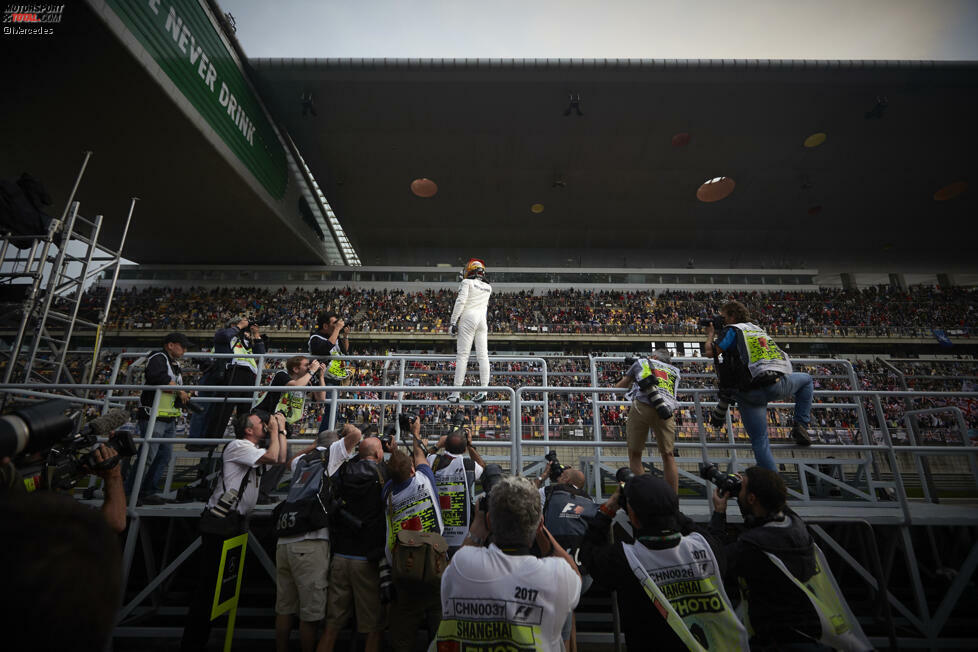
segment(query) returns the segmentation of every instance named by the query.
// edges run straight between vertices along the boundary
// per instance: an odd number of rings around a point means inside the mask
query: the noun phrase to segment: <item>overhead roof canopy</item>
[[[251,59],[257,83],[271,111],[290,133],[366,264],[455,263],[474,255],[496,264],[593,264],[662,265],[686,263],[756,265],[784,260],[817,266],[825,261],[851,260],[866,263],[972,261],[974,253],[959,235],[973,232],[978,180],[978,63],[808,61],[394,60]],[[736,184],[727,197],[710,203],[696,199],[700,185],[723,176]],[[422,199],[411,192],[411,181],[424,177],[437,183],[437,194]],[[942,202],[933,198],[940,189],[961,180],[970,184],[960,196]],[[303,114],[302,95],[312,92],[316,116]],[[569,109],[569,94],[580,95],[581,117]]]
[[[49,214],[60,217],[87,149],[94,152],[76,195],[83,216],[105,215],[102,241],[114,248],[118,244],[132,195],[139,196],[123,255],[139,263],[316,264],[326,263],[321,243],[285,223],[211,144],[201,137],[201,129],[180,110],[155,79],[85,3],[69,3],[52,36],[3,36],[0,40],[0,58],[12,72],[0,93],[0,178],[11,179],[26,171],[41,181],[52,198]]]

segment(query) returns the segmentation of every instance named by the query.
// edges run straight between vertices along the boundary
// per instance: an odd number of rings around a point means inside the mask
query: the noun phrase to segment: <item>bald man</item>
[[[567,468],[559,476],[556,483],[540,489],[541,502],[545,527],[549,530],[555,539],[576,562],[579,557],[578,552],[587,530],[587,523],[584,517],[594,517],[598,508],[586,491],[586,478],[580,470]],[[572,611],[564,623],[561,636],[567,649],[576,649],[576,631]],[[592,580],[586,569],[577,564],[582,577],[582,595],[590,587]],[[549,476],[550,466],[549,462],[543,477]]]

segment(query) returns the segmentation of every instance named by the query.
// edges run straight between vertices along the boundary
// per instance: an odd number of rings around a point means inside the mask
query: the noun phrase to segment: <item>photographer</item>
[[[730,301],[723,306],[718,317],[708,321],[704,355],[713,357],[720,384],[720,404],[711,416],[711,425],[721,428],[725,420],[726,400],[737,403],[743,423],[751,442],[757,464],[772,471],[777,469],[770,447],[767,429],[767,403],[773,400],[795,401],[794,420],[791,434],[798,446],[811,446],[808,430],[813,393],[812,377],[805,373],[793,372],[789,358],[760,327],[750,321],[750,316],[745,306],[737,301]],[[715,331],[721,318],[725,326],[719,338],[715,340]]]
[[[303,652],[312,652],[316,645],[316,624],[325,617],[330,554],[329,531],[327,520],[331,494],[329,477],[341,464],[352,456],[361,438],[359,430],[347,424],[338,437],[335,431],[319,432],[316,443],[298,453],[289,463],[292,475],[289,494],[273,515],[273,526],[278,537],[276,548],[276,652],[287,652],[294,616],[299,615],[300,644]]]
[[[784,481],[776,472],[756,466],[748,468],[741,476],[736,499],[744,519],[745,529],[726,549],[728,564],[727,573],[731,582],[740,582],[747,594],[749,624],[754,633],[750,643],[752,650],[768,651],[783,650],[872,649],[836,588],[823,557],[816,562],[817,549],[803,520],[786,507],[787,491]],[[726,510],[730,494],[718,488],[712,495],[713,513],[709,529],[718,537],[726,537]],[[816,608],[816,596],[821,605],[829,607],[833,613]],[[829,623],[840,623],[835,628]]]
[[[461,547],[467,533],[471,518],[474,499],[474,483],[480,479],[486,465],[472,443],[469,429],[459,427],[438,440],[437,449],[445,449],[442,455],[433,454],[428,456],[427,461],[433,472],[440,502],[444,527],[443,534],[449,546],[448,552],[449,558]],[[464,457],[467,451],[470,457]]]
[[[230,386],[242,386],[255,385],[258,371],[257,360],[249,355],[266,353],[266,342],[260,331],[259,326],[251,322],[246,318],[240,317],[227,328],[217,331],[214,338],[215,353],[230,353],[240,356],[231,359],[226,368],[224,384]],[[210,411],[210,416],[204,432],[210,437],[222,439],[232,414],[242,415],[248,412],[247,403],[231,403],[226,399],[235,398],[251,399],[253,392],[226,392],[224,401],[214,404]],[[202,448],[214,448],[210,444]]]
[[[268,465],[285,463],[285,420],[282,414],[269,415],[259,412],[239,415],[234,422],[235,439],[226,445],[222,454],[223,467],[221,477],[205,507],[200,523],[201,535],[199,582],[191,604],[181,643],[181,651],[205,649],[211,626],[210,615],[224,541],[247,530],[246,519],[257,503],[260,477]],[[218,532],[217,527],[227,525]]]
[[[517,477],[504,477],[492,488],[488,501],[488,515],[477,508],[465,545],[454,556],[442,579],[442,619],[436,639],[437,649],[458,649],[469,644],[478,649],[532,649],[564,652],[560,629],[579,600],[581,583],[576,564],[544,526],[537,489],[529,479]],[[535,540],[542,556],[534,556],[529,549]]]
[[[694,530],[692,522],[679,511],[678,496],[663,479],[645,474],[633,476],[601,506],[590,522],[581,550],[581,561],[597,583],[616,591],[627,647],[631,650],[647,650],[653,640],[657,650],[677,650],[697,649],[696,644],[711,650],[747,649],[747,633],[735,615],[722,583],[723,558],[722,549],[714,539]],[[615,514],[620,508],[625,509],[634,531],[635,543],[609,543],[609,531]]]
[[[286,418],[286,437],[294,437],[300,434],[307,392],[278,392],[268,391],[256,407],[271,414],[280,413]],[[295,356],[286,360],[286,369],[276,372],[271,382],[271,387],[306,387],[312,384],[324,386],[324,369],[318,360],[309,361],[306,356]],[[274,501],[271,494],[277,487],[285,471],[285,466],[275,466],[262,476],[258,504],[270,504]],[[325,392],[311,392],[313,400],[320,401],[325,400]]]
[[[654,430],[656,443],[662,458],[664,478],[678,494],[678,469],[674,455],[679,405],[676,398],[680,380],[680,370],[671,364],[671,357],[667,349],[657,349],[650,357],[638,359],[626,358],[626,362],[634,360],[628,370],[615,386],[621,388],[631,387],[625,398],[632,402],[626,421],[626,434],[630,469],[636,475],[643,474],[642,456],[648,437],[650,429]]]
[[[310,356],[316,357],[326,366],[325,377],[325,384],[329,386],[338,386],[343,384],[349,376],[349,370],[339,357],[349,353],[349,325],[334,312],[321,313],[317,321],[317,330],[310,335],[308,342]],[[319,431],[328,430],[331,411],[330,405],[326,404]],[[328,363],[323,359],[327,357],[332,358]]]
[[[348,425],[344,427],[345,437],[330,447],[330,467],[335,463],[334,452],[341,441],[345,450],[352,451],[351,442],[359,441],[359,454],[341,464],[329,478],[339,508],[331,510],[330,537],[333,556],[329,570],[326,627],[317,649],[321,652],[333,652],[339,634],[355,610],[358,632],[366,634],[365,652],[379,652],[386,622],[382,601],[380,563],[386,564],[384,557],[386,522],[382,490],[387,478],[382,441],[376,437],[362,438],[359,430]]]
[[[588,591],[592,583],[592,578],[580,564],[579,552],[587,527],[587,521],[597,513],[597,506],[589,495],[586,489],[586,478],[581,471],[558,464],[556,468],[553,461],[548,461],[544,475],[538,478],[538,487],[541,478],[550,477],[552,484],[540,489],[541,502],[544,524],[556,540],[576,562],[582,578],[581,596]],[[561,633],[561,637],[570,651],[576,649],[576,629],[572,612],[566,620]],[[556,479],[553,478],[555,468],[560,471]]]
[[[179,362],[191,344],[183,334],[174,332],[164,338],[162,350],[151,353],[147,358],[144,376],[146,385],[183,385],[183,380]],[[144,477],[136,501],[136,505],[163,505],[166,501],[157,494],[159,483],[165,472],[172,453],[172,443],[150,443],[147,457]],[[176,423],[182,412],[182,407],[189,403],[190,397],[186,392],[182,391],[164,391],[160,396],[152,438],[172,438],[176,436]],[[141,393],[138,425],[141,436],[146,437],[155,391],[146,390]],[[126,482],[126,493],[130,495],[136,478],[132,467]]]
[[[412,441],[412,457],[394,448],[387,463],[390,479],[384,488],[383,496],[388,509],[388,525],[386,554],[387,560],[397,572],[394,556],[395,547],[398,543],[398,534],[402,529],[442,534],[444,528],[436,478],[426,458],[420,439],[420,419],[415,416],[410,423]],[[395,575],[396,596],[390,607],[389,626],[393,650],[410,652],[413,648],[417,629],[426,623],[432,637],[437,630],[441,609],[438,587],[425,584],[405,584]]]

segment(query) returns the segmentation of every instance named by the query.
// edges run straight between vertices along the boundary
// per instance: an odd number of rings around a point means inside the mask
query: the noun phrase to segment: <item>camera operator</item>
[[[597,513],[597,506],[586,490],[586,478],[581,471],[557,464],[561,472],[554,483],[553,477],[554,461],[548,461],[544,474],[537,479],[538,487],[543,479],[550,477],[552,484],[540,489],[541,503],[544,525],[567,552],[576,562],[582,578],[581,596],[588,591],[592,583],[592,578],[580,564],[579,552],[587,527],[587,521]],[[570,650],[576,649],[576,629],[572,612],[566,620],[560,636]]]
[[[485,464],[471,441],[471,434],[468,428],[458,428],[438,440],[437,449],[444,449],[445,453],[428,455],[427,461],[433,472],[440,502],[444,529],[443,534],[448,544],[448,553],[449,559],[461,546],[467,533],[472,514],[472,508],[474,501],[474,483],[481,479]]]
[[[741,475],[736,500],[744,518],[745,530],[726,547],[729,580],[742,583],[748,598],[747,615],[753,636],[750,649],[764,651],[785,650],[872,649],[831,579],[824,557],[816,561],[817,549],[804,521],[786,507],[787,490],[783,479],[774,471],[755,466],[749,468]],[[709,528],[717,537],[725,537],[727,528],[726,515],[729,493],[718,488],[712,495],[714,511]],[[821,613],[813,597],[833,611]]]
[[[767,403],[772,400],[795,401],[794,420],[791,434],[798,446],[811,446],[807,428],[809,423],[813,393],[812,378],[807,373],[793,372],[789,358],[760,327],[750,321],[750,316],[745,306],[737,301],[730,301],[721,308],[719,316],[711,320],[707,327],[704,355],[713,357],[720,384],[720,404],[711,416],[711,425],[721,428],[725,420],[726,400],[736,401],[758,465],[771,470],[777,469],[770,447],[767,420]],[[721,317],[725,327],[719,337],[715,340],[715,330]]]
[[[310,335],[308,342],[310,356],[318,358],[326,366],[325,377],[325,384],[329,386],[340,386],[349,378],[349,370],[340,357],[349,353],[349,325],[334,312],[321,313],[317,321],[317,330]],[[319,430],[321,432],[328,429],[331,410],[330,404],[326,404]],[[324,358],[333,358],[327,363]]]
[[[289,461],[292,477],[289,494],[273,515],[274,528],[278,538],[276,549],[276,652],[287,652],[294,616],[299,615],[300,644],[303,652],[313,652],[316,645],[316,624],[325,617],[330,554],[329,531],[327,520],[331,494],[329,477],[341,464],[352,456],[361,437],[359,431],[351,425],[346,425],[338,438],[336,430],[319,433],[316,443],[300,452]]]
[[[299,436],[304,413],[307,392],[276,392],[268,391],[256,407],[271,414],[280,413],[285,417],[287,438]],[[310,361],[306,356],[295,356],[286,360],[285,369],[277,371],[271,382],[271,387],[306,387],[312,384],[324,386],[324,369],[318,360]],[[258,504],[269,504],[275,501],[270,494],[275,491],[285,471],[285,465],[273,467],[262,476]],[[313,401],[325,401],[325,392],[311,392]]]
[[[341,441],[345,451],[353,451],[352,443],[359,442],[359,453],[342,463],[329,477],[337,505],[331,511],[330,538],[333,555],[330,565],[325,631],[317,649],[321,652],[333,652],[340,632],[355,610],[358,631],[366,635],[365,652],[379,652],[386,623],[383,606],[380,567],[382,563],[386,566],[384,555],[386,523],[382,489],[387,479],[383,447],[378,437],[361,438],[361,431],[347,424],[343,439],[331,446],[330,467],[335,463],[334,452]]]
[[[654,640],[656,650],[714,649],[722,650],[747,649],[747,633],[736,617],[722,584],[723,552],[718,541],[695,530],[690,520],[679,512],[678,497],[666,481],[648,474],[632,476],[599,508],[599,512],[591,519],[582,545],[580,559],[597,583],[616,591],[623,629],[628,650],[646,650]],[[634,531],[635,542],[609,544],[609,531],[615,514],[620,508],[625,509]]]
[[[190,341],[181,333],[173,332],[164,337],[162,350],[151,353],[147,359],[144,375],[146,385],[183,385],[183,380],[179,360],[183,357],[190,345]],[[172,452],[172,443],[150,443],[146,462],[145,472],[136,504],[161,505],[167,502],[157,493],[159,483],[167,468]],[[189,403],[191,397],[184,391],[164,391],[160,396],[152,438],[172,438],[176,436],[176,423],[182,412],[182,407]],[[141,435],[146,437],[155,391],[146,390],[141,393],[138,424]],[[131,493],[135,480],[134,468],[130,468],[126,484],[126,494]]]
[[[181,650],[203,650],[206,646],[211,627],[210,614],[224,541],[247,530],[246,519],[257,503],[261,475],[268,465],[285,463],[285,420],[282,414],[268,415],[259,411],[237,416],[234,422],[235,439],[226,445],[223,452],[221,477],[205,507],[200,523],[201,534],[199,582],[191,604],[181,643]],[[210,530],[216,523],[227,524],[227,530],[219,533]]]
[[[266,341],[258,325],[251,322],[246,317],[240,317],[227,328],[218,330],[214,337],[215,353],[229,353],[241,356],[230,359],[226,367],[224,384],[230,386],[243,386],[254,385],[257,377],[258,369],[257,360],[249,355],[266,353]],[[251,398],[253,392],[226,392],[224,401],[213,404],[205,431],[209,437],[222,438],[232,414],[242,415],[248,412],[248,403],[231,403],[226,399],[235,398]],[[201,448],[214,448],[211,444]]]
[[[427,460],[420,439],[420,419],[416,416],[410,421],[410,432],[413,440],[411,457],[394,447],[387,464],[391,478],[384,488],[383,496],[388,509],[388,524],[386,553],[387,561],[394,566],[393,554],[400,530],[410,530],[442,534],[444,528],[436,478]],[[395,576],[396,597],[390,605],[389,624],[392,646],[395,651],[410,652],[414,647],[416,632],[420,626],[427,624],[431,637],[437,630],[441,612],[440,597],[438,587],[425,584],[405,584]]]
[[[671,357],[667,349],[658,349],[649,357],[635,360],[616,386],[620,388],[631,387],[625,398],[632,402],[626,421],[626,433],[630,470],[636,475],[643,474],[642,456],[650,430],[654,430],[656,443],[662,458],[663,475],[674,491],[678,493],[678,470],[674,454],[679,404],[676,398],[680,380],[680,370],[671,364]],[[626,362],[634,359],[626,357]]]
[[[528,478],[504,477],[491,489],[488,502],[488,515],[478,508],[464,546],[454,556],[442,579],[442,619],[436,639],[438,648],[470,644],[479,649],[533,649],[564,652],[560,629],[580,597],[581,582],[575,562],[544,526],[537,489]],[[532,555],[530,548],[535,540],[541,556]]]

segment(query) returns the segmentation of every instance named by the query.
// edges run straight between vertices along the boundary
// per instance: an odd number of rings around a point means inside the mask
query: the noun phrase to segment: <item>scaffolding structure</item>
[[[21,319],[7,356],[2,382],[92,383],[101,347],[101,340],[113,299],[124,247],[137,198],[132,196],[118,246],[113,248],[98,240],[102,237],[103,215],[99,214],[90,219],[80,215],[80,204],[74,198],[93,152],[87,150],[60,218],[52,219],[45,234],[14,234],[8,231],[0,234],[0,285],[25,285],[27,289],[22,302],[14,310]],[[91,361],[77,379],[66,365],[70,345],[76,326],[88,327],[96,333]],[[111,281],[95,322],[78,316],[86,285],[110,271]]]

